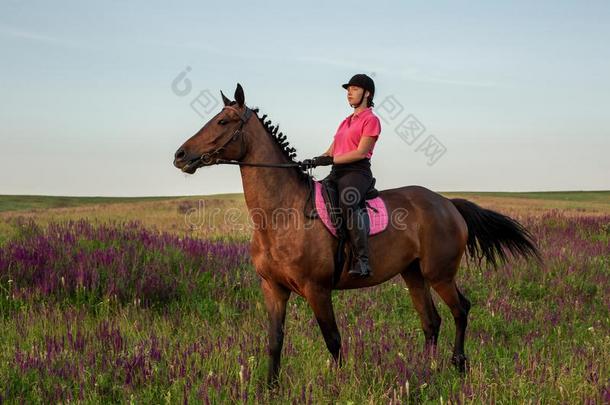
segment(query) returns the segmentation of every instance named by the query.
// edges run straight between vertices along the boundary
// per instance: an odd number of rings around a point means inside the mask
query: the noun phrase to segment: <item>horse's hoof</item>
[[[460,373],[464,373],[467,371],[468,367],[468,361],[467,357],[463,354],[459,354],[457,355],[453,355],[451,359],[452,364],[457,368]]]
[[[344,358],[342,354],[339,354],[335,359],[334,357],[334,362],[338,369],[343,367],[345,362],[344,363]]]

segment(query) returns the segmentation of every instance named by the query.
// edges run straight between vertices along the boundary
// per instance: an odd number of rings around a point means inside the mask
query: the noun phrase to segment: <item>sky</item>
[[[0,194],[99,196],[137,196],[192,195],[243,192],[239,169],[233,165],[203,168],[193,175],[185,175],[171,165],[176,149],[220,110],[220,90],[232,97],[238,81],[244,87],[246,104],[267,114],[287,136],[301,160],[322,154],[329,146],[340,122],[352,112],[341,87],[354,73],[367,73],[376,81],[375,112],[382,120],[382,130],[371,161],[378,190],[417,184],[436,191],[610,190],[610,23],[610,2],[581,2],[393,1],[258,2],[60,1],[0,0]],[[316,178],[326,177],[329,167],[315,168]]]

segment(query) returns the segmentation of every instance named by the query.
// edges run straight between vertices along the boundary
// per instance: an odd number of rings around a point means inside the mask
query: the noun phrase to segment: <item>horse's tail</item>
[[[483,257],[497,269],[498,262],[505,263],[507,259],[506,248],[514,256],[520,255],[525,258],[533,257],[541,266],[543,262],[539,251],[532,235],[524,226],[514,219],[494,211],[483,208],[467,199],[454,198],[450,200],[464,218],[468,228],[467,252],[470,257],[478,259],[479,266]]]

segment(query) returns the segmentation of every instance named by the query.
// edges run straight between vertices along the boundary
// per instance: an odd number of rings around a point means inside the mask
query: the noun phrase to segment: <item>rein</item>
[[[243,132],[243,128],[251,116],[253,112],[250,108],[246,107],[243,115],[240,114],[238,110],[230,106],[226,106],[222,109],[231,109],[238,115],[241,122],[239,127],[225,143],[213,151],[201,155],[198,160],[202,165],[219,164],[226,164],[244,166],[279,168],[301,168],[301,162],[287,163],[251,163],[238,161],[246,154]],[[212,159],[225,149],[227,145],[238,139],[239,136],[240,142],[240,156],[235,160],[229,160],[217,158]],[[310,219],[314,219],[319,217],[315,207],[308,212],[307,209],[309,202],[313,200],[314,190],[312,176],[312,168],[308,169],[309,174],[308,179],[308,197],[305,203],[303,210],[305,217]]]

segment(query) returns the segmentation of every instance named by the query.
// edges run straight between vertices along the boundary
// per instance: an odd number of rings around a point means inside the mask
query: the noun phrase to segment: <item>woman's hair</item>
[[[368,98],[367,96],[367,107],[374,107],[374,103],[372,99],[373,98],[369,96]]]

